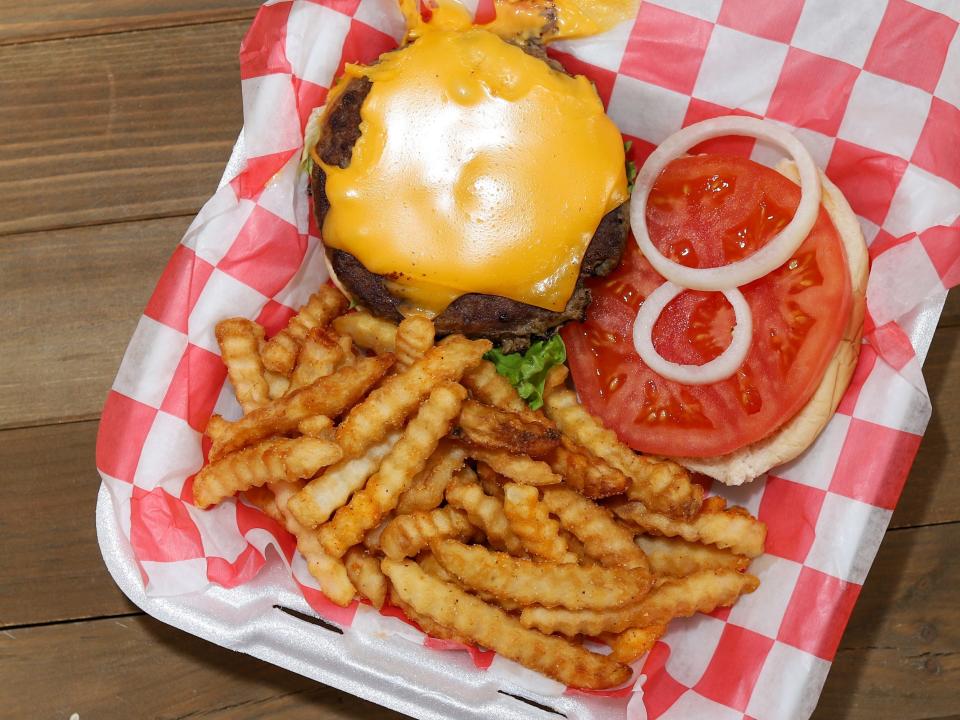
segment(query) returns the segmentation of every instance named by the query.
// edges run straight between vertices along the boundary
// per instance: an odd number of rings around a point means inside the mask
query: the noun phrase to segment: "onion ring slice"
[[[654,348],[652,336],[654,324],[666,306],[686,289],[668,281],[657,288],[644,300],[634,321],[633,338],[636,351],[649,368],[664,378],[688,385],[706,385],[724,380],[732,376],[744,362],[752,341],[752,312],[742,293],[737,288],[720,290],[734,309],[735,319],[731,342],[719,356],[702,365],[679,364],[667,360]]]
[[[717,291],[739,287],[762,277],[787,262],[809,234],[817,218],[821,199],[821,185],[818,171],[812,158],[801,142],[780,127],[765,121],[746,117],[729,116],[707,120],[688,126],[668,138],[650,155],[638,174],[632,196],[630,216],[632,230],[641,251],[656,271],[669,281],[689,289]],[[728,135],[755,137],[771,141],[789,154],[798,168],[801,188],[801,198],[794,216],[785,228],[760,249],[744,259],[716,268],[690,268],[668,259],[653,244],[646,224],[646,210],[649,194],[656,180],[668,163],[702,141]]]

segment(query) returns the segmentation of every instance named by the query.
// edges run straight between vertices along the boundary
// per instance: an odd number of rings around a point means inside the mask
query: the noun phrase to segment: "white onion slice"
[[[647,366],[662,377],[688,385],[702,385],[711,384],[731,377],[744,362],[752,341],[752,314],[749,306],[741,292],[735,288],[721,291],[733,308],[736,317],[730,344],[719,356],[702,365],[693,365],[676,363],[666,360],[654,347],[652,335],[655,322],[668,304],[686,289],[668,281],[661,285],[644,300],[637,315],[633,330],[633,338],[636,351]]]
[[[639,172],[632,195],[630,217],[633,233],[642,252],[656,271],[669,281],[687,288],[701,290],[722,290],[738,287],[760,278],[787,262],[807,236],[816,221],[821,200],[821,188],[819,174],[812,158],[801,142],[788,132],[769,122],[747,117],[728,116],[706,120],[689,126],[666,139],[649,157]],[[646,222],[646,208],[650,191],[666,165],[699,143],[709,139],[729,135],[754,137],[768,140],[786,150],[798,167],[801,189],[801,198],[794,216],[785,228],[760,249],[744,259],[717,268],[689,268],[667,258],[652,244]]]

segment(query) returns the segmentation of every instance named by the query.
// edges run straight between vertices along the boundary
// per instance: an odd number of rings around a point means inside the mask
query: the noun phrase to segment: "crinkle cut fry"
[[[629,628],[620,633],[605,633],[600,637],[611,649],[611,657],[619,662],[627,664],[634,662],[651,650],[656,642],[667,630],[667,624],[659,624],[645,627]]]
[[[291,481],[312,476],[322,467],[337,461],[342,453],[335,443],[313,438],[301,437],[296,439],[277,438],[271,439],[227,456],[202,468],[194,479],[193,490],[195,504],[201,508],[206,508],[240,491],[274,482]]]
[[[708,613],[721,606],[731,605],[743,594],[753,592],[759,585],[759,580],[752,575],[731,570],[704,570],[684,577],[663,582],[638,603],[611,610],[572,610],[531,606],[523,609],[520,620],[524,626],[537,629],[547,633],[558,633],[571,637],[582,634],[595,637],[607,632],[618,633],[632,627],[645,627],[669,622],[672,618],[693,616],[697,612]]]
[[[559,638],[545,635],[523,627],[517,620],[498,608],[488,604],[451,584],[433,578],[411,561],[395,561],[386,558],[381,564],[398,595],[419,614],[427,617],[472,642],[491,649],[507,658],[551,677],[569,686],[594,689],[614,687],[629,679],[631,672],[628,667]]]
[[[387,371],[394,364],[394,358],[390,355],[359,359],[355,364],[343,367],[336,372],[286,396],[275,400],[232,423],[210,420],[217,425],[218,434],[210,451],[210,460],[214,461],[234,451],[270,436],[284,434],[295,430],[301,420],[314,415],[336,416],[357,402]]]
[[[223,361],[227,368],[228,375],[238,401],[245,414],[264,405],[270,401],[269,388],[264,377],[264,370],[259,353],[259,348],[264,336],[264,329],[256,323],[244,318],[230,318],[217,323],[215,333]]]
[[[353,407],[337,429],[337,440],[343,449],[346,457],[357,457],[369,446],[378,442],[390,431],[399,427],[418,406],[434,387],[443,382],[457,381],[466,369],[478,362],[492,344],[487,340],[472,341],[460,336],[450,336],[441,344],[435,346],[407,369],[388,378],[361,403]]]
[[[524,546],[520,539],[512,530],[500,499],[486,495],[474,475],[472,479],[460,477],[447,487],[446,498],[449,505],[463,510],[472,524],[483,530],[491,546],[504,550],[514,555],[525,555]]]
[[[316,438],[333,440],[335,434],[333,426],[333,421],[328,417],[321,415],[315,415],[304,419],[298,423],[297,430],[300,434]]]
[[[400,434],[395,432],[390,434],[384,441],[367,449],[363,456],[342,460],[309,482],[290,502],[290,509],[300,522],[309,527],[316,527],[326,522],[335,511],[346,504],[353,493],[360,489],[377,470],[383,460],[399,440]]]
[[[634,538],[638,546],[645,552],[652,572],[657,576],[672,577],[680,577],[705,569],[729,569],[741,571],[746,570],[750,563],[749,558],[714,546],[690,542],[678,537],[666,537],[639,535]]]
[[[268,369],[283,375],[289,375],[294,367],[302,344],[310,330],[316,327],[325,326],[347,308],[348,300],[335,288],[324,284],[288,322],[287,326],[267,342],[261,353],[264,365]]]
[[[338,335],[327,327],[316,327],[309,332],[304,341],[291,377],[288,391],[293,391],[310,384],[323,377],[333,373],[346,357]]]
[[[408,619],[416,624],[424,634],[437,639],[448,640],[468,644],[467,640],[458,636],[455,632],[437,623],[428,617],[417,613],[397,592],[395,588],[391,586],[389,592],[390,602],[404,613]]]
[[[442,566],[469,588],[524,605],[538,604],[547,607],[559,606],[574,610],[613,608],[640,601],[650,589],[652,578],[647,569],[608,568],[596,565],[586,566],[541,562],[518,558],[477,545],[468,546],[453,540],[435,540],[430,543],[432,553]]]
[[[455,431],[455,435],[462,438],[465,442],[486,449],[503,451],[518,455],[527,455],[534,458],[546,456],[558,446],[561,436],[554,424],[547,419],[530,413],[523,414],[505,410],[471,400],[467,400],[462,409]]]
[[[435,335],[434,323],[423,315],[411,315],[400,322],[396,334],[395,344],[396,348],[395,353],[397,357],[397,368],[406,369],[419,359],[433,346]]]
[[[356,594],[356,590],[350,579],[343,562],[326,554],[321,546],[316,532],[300,525],[288,510],[288,502],[300,488],[299,483],[274,483],[269,486],[275,497],[276,506],[281,516],[281,521],[288,531],[296,537],[298,550],[307,562],[308,570],[320,585],[322,591],[332,602],[345,607],[352,602]]]
[[[414,479],[413,484],[402,494],[396,510],[401,514],[422,511],[428,511],[440,506],[443,501],[446,488],[463,466],[467,454],[462,447],[446,440],[442,440],[424,468]]]
[[[399,515],[389,522],[380,537],[380,548],[387,557],[397,560],[415,556],[428,547],[431,541],[449,538],[468,539],[476,533],[476,529],[472,524],[465,513],[452,507],[445,507],[428,511]]]
[[[577,446],[565,436],[561,438],[561,443],[546,459],[552,470],[562,476],[566,484],[586,497],[593,499],[600,499],[623,493],[630,484],[630,479],[623,473],[588,451]]]
[[[509,380],[498,373],[494,364],[487,360],[483,360],[464,374],[462,381],[474,397],[481,402],[504,410],[525,414],[531,412],[528,407]]]
[[[350,337],[356,346],[379,353],[395,353],[397,326],[390,322],[374,316],[364,311],[357,311],[335,318],[332,323],[335,330],[342,335]]]
[[[648,568],[647,560],[642,550],[635,544],[632,533],[618,523],[609,511],[574,491],[564,487],[543,487],[543,502],[550,512],[558,517],[562,526],[573,534],[583,543],[585,552],[605,566],[641,567]]]
[[[703,488],[691,480],[689,473],[682,467],[670,461],[658,460],[638,455],[618,439],[616,435],[580,405],[574,392],[565,388],[557,388],[546,396],[544,406],[547,416],[555,422],[564,434],[632,479],[629,493],[652,509],[679,517],[691,517],[697,512],[702,501]]]
[[[729,550],[736,554],[754,558],[763,553],[766,535],[766,524],[752,517],[746,510],[737,507],[725,509],[722,503],[707,502],[696,516],[689,520],[678,520],[665,515],[647,511],[642,503],[630,502],[614,505],[614,513],[648,533],[672,537],[680,537],[689,542],[699,542]]]
[[[331,520],[320,529],[322,543],[329,554],[339,558],[350,547],[360,542],[367,531],[375,527],[385,515],[396,507],[400,496],[409,486],[416,474],[421,471],[442,437],[448,433],[466,396],[466,390],[456,383],[448,382],[436,387],[406,427],[397,443],[386,457],[377,473],[371,477],[364,488],[354,494],[349,503],[339,509]]]
[[[568,551],[567,543],[561,534],[560,523],[550,517],[548,510],[540,501],[537,487],[510,482],[504,484],[504,512],[511,529],[520,539],[523,546],[529,553],[545,560],[566,563],[577,563],[577,556]]]
[[[471,445],[465,445],[468,455],[478,461],[486,464],[499,474],[519,483],[538,486],[558,484],[562,482],[562,477],[552,471],[546,463],[531,458],[525,455],[515,455],[502,450],[492,450]]]
[[[345,568],[348,577],[359,593],[370,601],[373,606],[379,610],[384,605],[389,589],[389,583],[386,577],[382,572],[379,560],[359,546],[355,546],[346,552],[344,559]]]

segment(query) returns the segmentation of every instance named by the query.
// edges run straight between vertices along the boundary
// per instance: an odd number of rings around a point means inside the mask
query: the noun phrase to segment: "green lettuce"
[[[547,373],[553,366],[561,364],[566,361],[566,349],[560,335],[555,335],[549,339],[534,343],[523,353],[514,353],[506,354],[497,349],[490,350],[484,357],[493,363],[500,374],[507,378],[534,411],[543,406],[543,392]]]

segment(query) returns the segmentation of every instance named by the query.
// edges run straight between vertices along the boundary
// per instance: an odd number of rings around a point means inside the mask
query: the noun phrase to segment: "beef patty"
[[[582,319],[590,300],[590,293],[583,281],[585,277],[606,275],[619,264],[629,230],[628,208],[626,202],[603,217],[585,253],[576,287],[564,310],[555,312],[496,295],[476,293],[463,294],[433,320],[438,334],[461,333],[470,337],[484,337],[500,344],[505,352],[521,351],[529,345],[531,337],[547,335],[565,321]],[[352,79],[325,115],[317,152],[324,163],[345,168],[350,164],[353,147],[360,136],[361,107],[373,84],[367,78]],[[375,315],[398,322],[403,318],[400,311],[401,300],[390,292],[383,276],[370,272],[354,255],[341,250],[327,248],[330,263],[342,285]],[[321,227],[330,206],[325,190],[326,175],[320,165],[314,164],[311,176],[311,189],[317,221]],[[538,42],[523,47],[527,52],[556,66],[555,61],[547,58]]]

